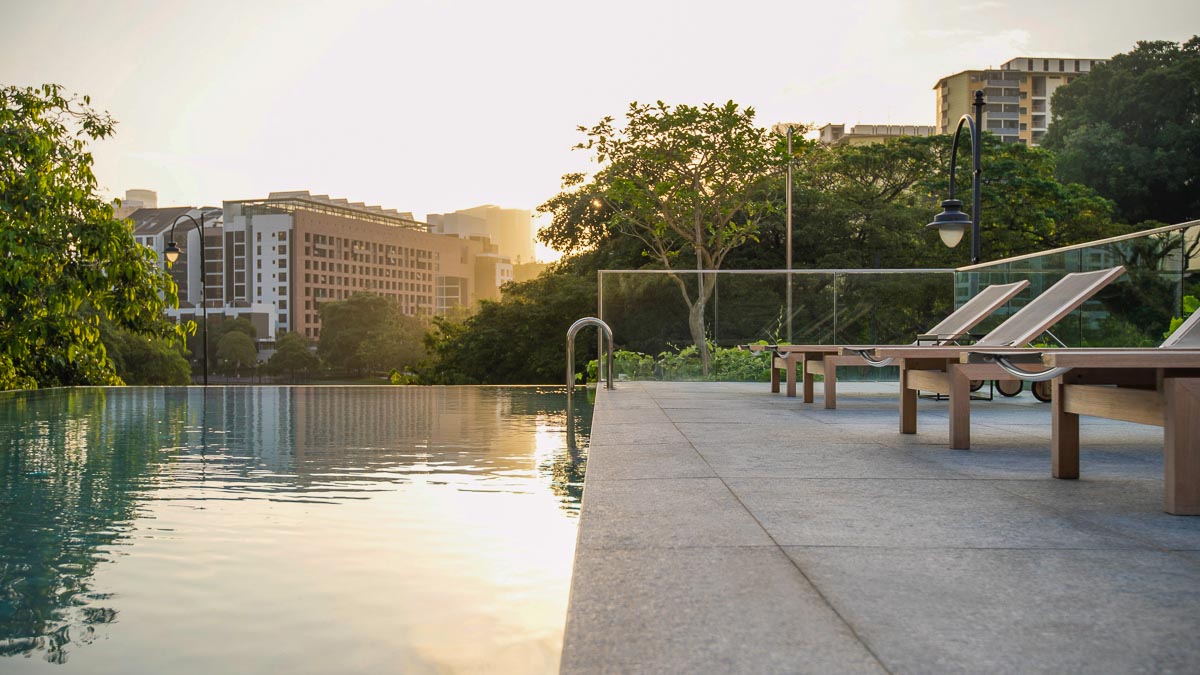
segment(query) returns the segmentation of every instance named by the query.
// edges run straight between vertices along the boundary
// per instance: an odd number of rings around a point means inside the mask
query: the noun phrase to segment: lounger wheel
[[[1042,381],[1040,382],[1035,382],[1031,384],[1031,391],[1036,399],[1042,402],[1050,402],[1052,397],[1051,394],[1051,381]]]
[[[986,381],[980,380],[970,380],[970,391],[973,392],[979,391],[984,385]]]
[[[1023,382],[1019,380],[999,380],[994,383],[996,388],[1004,397],[1014,397],[1020,394],[1023,389]]]

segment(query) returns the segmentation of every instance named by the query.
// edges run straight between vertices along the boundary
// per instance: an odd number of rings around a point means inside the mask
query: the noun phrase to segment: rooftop
[[[426,224],[416,221],[411,212],[400,212],[395,209],[385,209],[377,205],[367,205],[362,202],[351,202],[343,198],[332,198],[325,194],[313,195],[306,190],[295,191],[271,192],[266,199],[253,199],[228,201],[224,204],[247,211],[260,213],[306,211],[328,214],[408,228],[426,230]]]

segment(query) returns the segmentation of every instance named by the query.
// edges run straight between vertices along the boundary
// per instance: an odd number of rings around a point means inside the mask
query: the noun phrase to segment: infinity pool
[[[0,672],[170,673],[555,671],[560,655],[591,409],[579,395],[569,415],[562,388],[420,387],[219,387],[82,389],[0,394]]]

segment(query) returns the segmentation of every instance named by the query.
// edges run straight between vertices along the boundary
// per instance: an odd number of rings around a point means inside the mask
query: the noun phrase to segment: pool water
[[[512,387],[194,387],[190,388],[98,388],[0,394],[0,672],[113,673],[295,673],[480,671],[554,672],[559,660],[591,415],[585,396],[577,396],[568,416],[565,389]]]

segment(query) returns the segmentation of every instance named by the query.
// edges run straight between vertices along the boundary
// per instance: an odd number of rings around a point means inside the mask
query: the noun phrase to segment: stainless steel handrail
[[[603,379],[607,373],[606,389],[613,389],[613,370],[614,358],[613,335],[612,331],[608,324],[596,317],[586,317],[578,320],[571,325],[567,332],[567,355],[566,380],[569,396],[573,391],[575,386],[574,367],[574,341],[576,333],[581,329],[587,326],[597,326],[607,339],[608,348],[607,353],[607,369],[605,366],[604,353],[599,354],[598,365],[598,378]]]

